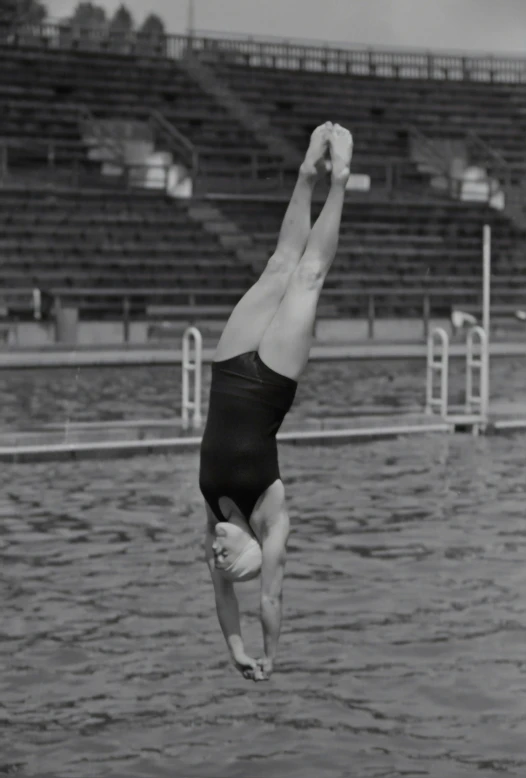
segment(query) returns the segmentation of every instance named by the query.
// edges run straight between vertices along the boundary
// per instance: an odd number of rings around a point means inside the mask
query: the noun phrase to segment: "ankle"
[[[331,184],[334,186],[340,186],[345,188],[347,184],[350,177],[350,167],[344,167],[337,170],[333,170],[331,174]]]
[[[318,174],[316,167],[311,163],[304,161],[301,165],[299,169],[299,179],[307,181],[310,183],[314,183],[316,181]]]

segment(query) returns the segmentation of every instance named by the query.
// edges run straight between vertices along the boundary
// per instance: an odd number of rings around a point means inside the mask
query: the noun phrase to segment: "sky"
[[[526,55],[526,0],[316,0],[193,0],[196,29],[232,33],[360,44],[444,50],[474,51],[492,53],[511,53]],[[188,18],[188,0],[125,0],[139,25],[150,12],[155,12],[164,20],[168,33],[186,33]],[[70,16],[78,0],[45,0],[50,16],[55,19]],[[95,0],[111,14],[122,0]]]

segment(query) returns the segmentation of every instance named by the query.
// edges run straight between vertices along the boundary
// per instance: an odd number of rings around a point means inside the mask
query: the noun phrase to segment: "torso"
[[[256,352],[249,352],[228,360],[213,363],[209,413],[201,447],[200,486],[205,499],[218,520],[225,520],[219,505],[219,498],[227,497],[234,501],[247,521],[251,518],[258,502],[276,481],[281,481],[278,463],[276,434],[293,402],[297,386],[296,382],[271,370],[261,360]]]

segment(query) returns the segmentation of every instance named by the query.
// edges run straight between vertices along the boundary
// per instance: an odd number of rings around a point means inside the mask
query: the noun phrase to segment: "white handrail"
[[[190,425],[189,412],[192,412],[191,423],[193,429],[200,429],[202,422],[201,406],[202,384],[202,337],[200,331],[195,327],[188,327],[184,333],[182,344],[182,429],[187,430]],[[190,396],[190,375],[194,374],[193,397]],[[191,355],[191,345],[193,345],[194,353],[193,362]]]
[[[445,418],[448,412],[449,376],[449,337],[447,332],[442,328],[435,328],[431,332],[428,338],[427,365],[426,402],[426,414],[432,414],[437,407],[440,411],[440,415]],[[440,376],[440,392],[437,397],[434,393],[434,376],[436,371]],[[435,346],[440,344],[441,347],[438,360],[435,359]]]
[[[475,410],[479,412],[481,417],[487,420],[488,412],[489,384],[489,350],[487,334],[482,327],[478,326],[471,329],[468,333],[467,339],[466,368],[466,414],[472,414]],[[479,394],[474,393],[474,375],[477,370],[479,373]],[[475,352],[476,342],[478,338],[481,353],[477,356]]]
[[[491,226],[485,225],[483,229],[483,305],[482,326],[486,336],[485,349],[486,353],[485,358],[486,361],[484,370],[486,374],[484,380],[484,400],[486,411],[489,414],[489,364],[490,360],[489,353],[490,349],[491,331],[490,306],[491,300],[491,264],[492,260],[491,239]]]

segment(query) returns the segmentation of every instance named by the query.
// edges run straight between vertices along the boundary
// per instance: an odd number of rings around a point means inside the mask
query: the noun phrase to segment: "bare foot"
[[[350,166],[353,149],[353,141],[351,133],[346,129],[335,123],[330,136],[329,144],[332,167],[332,180],[338,182],[347,183],[350,175]]]
[[[316,128],[311,135],[310,144],[303,162],[300,169],[303,175],[310,177],[316,177],[320,174],[326,171],[325,157],[329,147],[329,142],[333,127],[332,122],[328,122]]]

